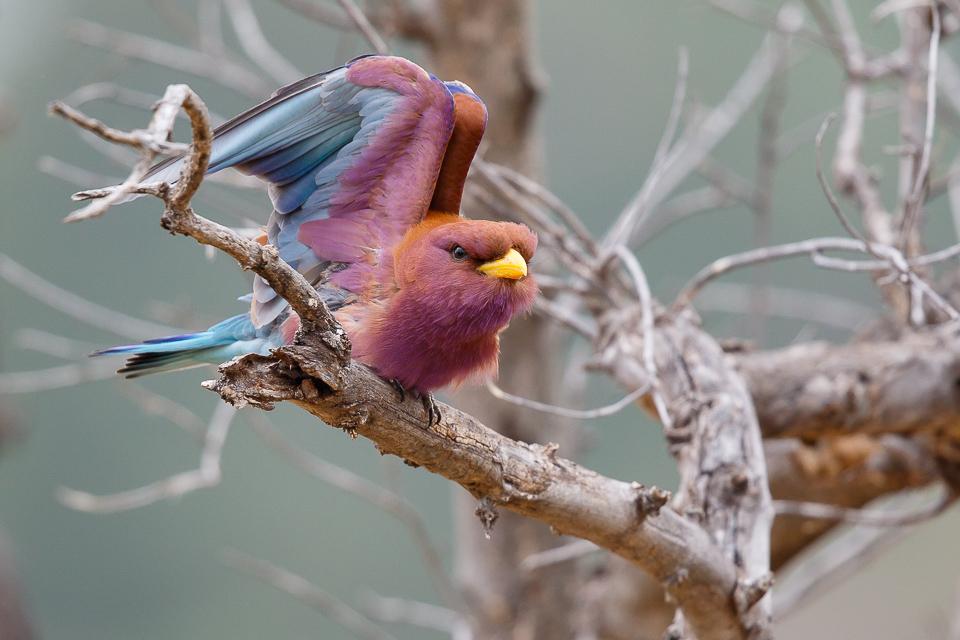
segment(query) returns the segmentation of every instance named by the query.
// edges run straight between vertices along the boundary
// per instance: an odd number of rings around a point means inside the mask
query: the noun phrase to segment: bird
[[[262,242],[277,246],[280,257],[312,283],[351,339],[353,357],[396,386],[403,400],[405,391],[424,399],[433,418],[433,390],[493,380],[498,372],[499,336],[513,317],[530,311],[538,290],[529,265],[537,246],[537,235],[523,224],[465,219],[459,212],[465,180],[486,126],[487,110],[480,98],[462,81],[442,81],[402,57],[374,55],[356,58],[341,67],[305,78],[275,91],[271,98],[215,128],[208,174],[230,167],[265,180],[273,207]],[[164,337],[97,351],[93,355],[125,354],[130,357],[119,373],[131,377],[226,361],[245,353],[261,353],[294,342],[300,318],[263,278],[255,276],[252,293],[239,299],[250,302],[250,310],[197,333]],[[185,158],[173,156],[150,171],[155,180],[175,183]]]

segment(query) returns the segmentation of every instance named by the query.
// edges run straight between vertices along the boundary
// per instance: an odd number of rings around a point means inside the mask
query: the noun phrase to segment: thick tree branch
[[[908,489],[925,486],[941,478],[938,467],[927,447],[910,438],[890,435],[879,437],[854,435],[822,440],[809,445],[790,439],[776,439],[764,441],[771,491],[774,499],[799,501],[851,507],[861,507],[878,497]],[[771,568],[777,571],[822,535],[836,526],[835,522],[777,514],[771,535]]]
[[[349,339],[307,281],[279,258],[276,248],[249,241],[230,229],[196,215],[188,202],[201,182],[209,157],[211,133],[205,106],[186,85],[170,86],[151,123],[149,140],[126,140],[141,151],[138,167],[156,152],[150,142],[172,127],[175,110],[182,107],[191,120],[194,139],[179,180],[174,186],[161,185],[154,193],[165,201],[162,227],[223,251],[266,279],[301,317],[301,330],[294,345],[275,350],[271,356],[248,355],[221,366],[221,380],[204,384],[238,408],[250,404],[265,409],[282,400],[293,402],[332,425],[373,440],[383,453],[392,453],[454,481],[482,500],[493,518],[497,505],[551,525],[556,531],[587,539],[630,560],[653,575],[679,603],[691,628],[701,640],[743,639],[749,632],[742,598],[736,598],[743,586],[731,553],[749,557],[745,567],[750,584],[756,583],[757,555],[768,558],[768,544],[757,545],[752,532],[768,536],[769,526],[750,504],[734,529],[747,535],[719,549],[705,530],[670,510],[661,510],[670,494],[611,479],[555,456],[556,446],[528,445],[498,434],[461,412],[445,406],[441,423],[429,428],[422,403],[412,399],[398,404],[395,389],[366,367],[350,359]],[[737,487],[743,496],[762,491],[751,472]],[[99,194],[110,204],[120,189]],[[643,363],[643,347],[636,353]]]
[[[960,327],[952,323],[934,330],[910,334],[895,342],[865,342],[840,346],[818,342],[801,344],[778,350],[735,353],[728,355],[748,384],[765,437],[796,437],[811,438],[854,433],[960,433]]]
[[[460,484],[475,496],[552,526],[558,532],[587,539],[624,557],[653,575],[677,600],[701,640],[743,637],[744,632],[732,599],[738,573],[700,527],[663,507],[667,493],[608,478],[555,455],[555,448],[523,443],[500,435],[452,407],[442,406],[442,423],[427,428],[423,404],[413,399],[398,404],[394,387],[354,360],[341,367],[335,353],[311,336],[304,336],[302,344],[276,349],[273,356],[247,355],[221,366],[221,379],[205,384],[238,407],[251,404],[265,409],[282,400],[293,402],[332,426],[372,439],[382,453],[391,453]],[[318,375],[322,370],[326,379],[337,379],[339,388],[330,387]],[[332,377],[328,370],[339,369]]]
[[[675,421],[664,433],[681,471],[681,486],[676,505],[688,517],[701,524],[742,572],[742,580],[749,585],[765,584],[769,571],[770,531],[773,513],[757,419],[743,381],[732,368],[725,365],[719,345],[700,329],[693,314],[683,311],[659,315],[654,336],[643,335],[643,340],[654,339],[656,364],[663,395]],[[637,320],[622,311],[609,313],[601,322],[604,330],[597,346],[597,363],[624,386],[631,387],[640,383],[647,375],[642,363],[642,342],[636,331],[622,331],[623,324],[637,325]],[[761,635],[768,629],[770,612],[768,599],[764,605],[748,613],[749,606],[741,612],[754,633]]]

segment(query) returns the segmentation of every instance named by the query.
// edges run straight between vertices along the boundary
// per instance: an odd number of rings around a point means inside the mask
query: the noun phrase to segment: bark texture
[[[442,422],[426,428],[427,416],[422,403],[413,399],[397,405],[396,390],[366,367],[352,360],[342,365],[342,354],[308,338],[304,344],[276,349],[273,356],[248,355],[221,366],[221,379],[205,385],[239,408],[248,404],[267,409],[283,399],[297,404],[330,425],[373,440],[380,452],[393,454],[458,483],[482,502],[485,519],[493,520],[498,506],[548,525],[558,532],[587,539],[631,561],[665,584],[700,640],[743,638],[745,633],[733,596],[738,586],[737,569],[701,527],[663,506],[669,497],[665,492],[607,478],[555,455],[555,447],[523,443],[500,435],[452,407],[441,405]]]

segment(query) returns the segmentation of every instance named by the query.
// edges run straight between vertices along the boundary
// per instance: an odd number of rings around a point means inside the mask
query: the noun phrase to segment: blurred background
[[[287,594],[223,565],[224,549],[236,549],[292,570],[348,603],[358,604],[370,593],[438,603],[407,531],[388,515],[293,468],[261,444],[241,414],[227,438],[220,486],[113,516],[71,511],[55,499],[61,485],[99,494],[131,489],[197,466],[200,452],[191,436],[164,417],[141,409],[143,393],[112,379],[0,397],[0,420],[20,438],[3,440],[0,452],[0,522],[15,550],[30,615],[40,637],[49,639],[347,637],[345,630]],[[58,286],[97,304],[160,323],[196,330],[243,309],[236,297],[249,291],[249,277],[222,255],[211,259],[194,242],[162,232],[157,201],[142,199],[90,222],[64,226],[60,220],[75,207],[68,197],[81,188],[38,169],[56,158],[102,176],[121,178],[125,170],[81,142],[74,127],[45,115],[45,105],[92,81],[108,80],[155,95],[172,82],[188,82],[215,113],[228,118],[253,104],[248,98],[205,80],[85,47],[66,35],[77,18],[178,43],[181,35],[159,16],[196,15],[194,0],[0,0],[0,252]],[[689,48],[689,93],[704,104],[716,105],[743,70],[765,33],[696,0],[627,0],[598,3],[552,0],[535,6],[537,45],[548,82],[540,113],[546,183],[599,234],[640,188],[670,110],[680,46]],[[958,603],[960,515],[954,512],[921,526],[863,572],[778,625],[779,639],[943,638]],[[435,541],[446,553],[452,549],[449,499],[458,486],[378,454],[370,444],[325,427],[294,407],[282,406],[267,416],[295,444],[398,491],[419,508]],[[64,316],[5,282],[0,286],[0,383],[25,382],[12,373],[59,367],[66,361],[47,352],[109,347],[124,340]],[[686,280],[715,258],[752,247],[752,214],[740,205],[722,212],[688,219],[645,244],[638,253],[658,298],[669,302]],[[584,464],[611,477],[674,489],[676,474],[658,426],[632,407],[616,416],[584,424],[594,441]],[[812,137],[777,168],[771,240],[783,242],[842,232],[816,185]],[[325,28],[267,0],[253,3],[268,39],[305,74],[330,68],[369,50],[361,37]],[[821,52],[804,52],[789,72],[784,127],[788,129],[837,107],[841,77],[835,61]],[[865,314],[879,305],[874,285],[865,277],[817,270],[803,260],[772,265],[769,278],[776,284],[850,299]],[[144,379],[137,387],[175,400],[207,422],[219,399],[199,386],[214,370],[200,369]],[[756,168],[758,106],[715,153],[723,166],[752,179]],[[200,213],[232,225],[244,216],[268,213],[266,196],[255,192],[242,198],[212,195],[197,204]],[[785,345],[797,339],[847,340],[850,329],[773,319],[763,339],[765,346]],[[878,153],[882,146],[898,143],[893,115],[871,121],[867,152],[893,176],[896,160]],[[897,31],[889,21],[873,26],[866,16],[875,3],[851,0],[865,39],[886,50],[896,46]],[[147,124],[146,112],[97,102],[84,110],[122,130]],[[743,315],[711,311],[705,303],[706,328],[715,336],[749,336]],[[943,198],[930,208],[930,249],[957,242]],[[614,401],[622,392],[600,376],[591,382],[590,407]],[[387,624],[396,638],[443,638],[446,634]],[[399,44],[395,51],[418,61],[419,50]],[[54,385],[49,374],[32,377],[41,389]],[[726,281],[750,283],[751,274],[744,271]],[[80,342],[60,346],[52,335]],[[236,39],[225,25],[228,45]]]

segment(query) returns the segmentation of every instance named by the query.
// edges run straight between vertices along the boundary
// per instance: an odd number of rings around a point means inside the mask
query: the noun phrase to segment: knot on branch
[[[325,332],[300,334],[295,344],[274,349],[270,355],[250,354],[238,357],[220,366],[220,378],[215,381],[206,381],[203,386],[220,394],[223,399],[238,408],[249,405],[266,410],[271,410],[276,403],[282,401],[314,401],[320,397],[338,393],[344,388],[344,376],[343,369],[350,361],[348,340],[344,349],[342,343],[330,348]],[[366,421],[366,417],[361,415],[354,416],[352,430]]]
[[[648,489],[641,484],[635,482],[631,485],[637,492],[636,504],[639,512],[643,517],[655,516],[659,515],[660,509],[671,499],[671,493],[655,486]]]
[[[488,497],[484,497],[480,501],[474,514],[479,518],[486,538],[490,539],[490,534],[495,524],[499,517],[499,513],[495,502]]]
[[[773,573],[768,573],[753,581],[739,580],[736,588],[734,592],[734,601],[741,616],[746,614],[750,609],[755,604],[773,587],[775,581]]]
[[[220,379],[205,381],[202,386],[217,393],[227,402],[239,409],[248,405],[265,410],[272,410],[277,402],[288,400],[304,400],[309,396],[316,397],[319,393],[315,384],[302,379],[303,375],[298,371],[284,366],[276,356],[265,356],[257,354],[248,354],[231,360],[219,366]]]

